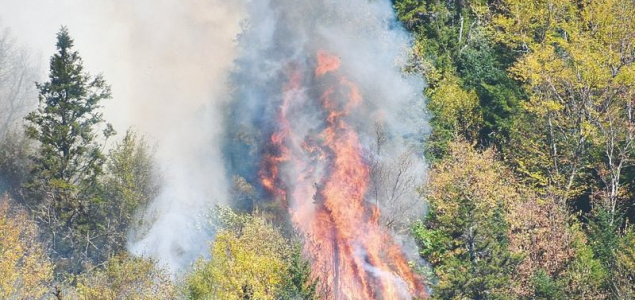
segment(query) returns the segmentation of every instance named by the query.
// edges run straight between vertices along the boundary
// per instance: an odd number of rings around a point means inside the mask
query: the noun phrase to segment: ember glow
[[[378,223],[380,212],[376,206],[364,201],[370,182],[370,168],[363,155],[364,148],[361,144],[357,132],[347,121],[352,112],[362,104],[363,99],[356,85],[340,73],[341,59],[335,55],[321,50],[315,54],[315,70],[302,70],[298,64],[290,64],[287,74],[288,80],[282,89],[283,95],[277,118],[277,129],[271,136],[259,173],[261,184],[273,197],[289,210],[292,220],[305,239],[305,253],[312,260],[314,276],[320,277],[325,299],[408,299],[426,297],[421,278],[412,272],[402,251],[389,234]],[[295,130],[305,126],[295,126],[294,122],[300,122],[308,107],[319,107],[320,120],[311,129]],[[285,175],[281,174],[282,169],[287,170]]]

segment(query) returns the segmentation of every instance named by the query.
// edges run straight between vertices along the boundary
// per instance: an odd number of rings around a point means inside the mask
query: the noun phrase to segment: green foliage
[[[410,71],[425,75],[431,133],[425,145],[432,168],[421,191],[429,203],[427,216],[413,225],[412,233],[431,269],[428,281],[434,299],[635,299],[635,233],[628,215],[635,197],[635,23],[635,2],[628,0],[573,1],[569,0],[510,0],[488,1],[394,0],[398,19],[415,35]],[[131,130],[106,154],[102,149],[114,131],[99,111],[104,100],[110,99],[110,88],[101,77],[87,74],[66,28],[57,34],[57,50],[51,59],[48,81],[36,84],[40,102],[38,109],[27,116],[25,136],[6,130],[25,107],[27,91],[21,83],[11,93],[11,80],[23,77],[17,70],[5,70],[7,40],[0,38],[0,102],[2,122],[0,126],[0,189],[18,201],[0,200],[0,299],[38,299],[54,296],[70,299],[234,299],[325,299],[318,289],[318,279],[295,239],[284,235],[270,220],[281,223],[286,209],[279,204],[258,202],[258,190],[243,178],[234,177],[231,193],[238,207],[262,209],[245,215],[220,207],[210,217],[216,236],[210,247],[210,259],[199,259],[178,289],[156,262],[121,254],[132,227],[142,227],[135,214],[159,193],[151,149],[140,135]],[[54,272],[66,286],[51,293]],[[31,216],[20,210],[20,204],[28,208]],[[574,202],[590,206],[583,211]],[[43,237],[48,248],[37,242]]]
[[[424,1],[418,0],[404,0],[402,1],[395,1],[394,5],[399,19],[405,26],[411,29],[415,28],[421,24],[421,19],[426,15],[427,11],[426,7],[421,3]]]
[[[580,1],[559,0],[449,1],[427,0],[396,0],[394,4],[399,20],[417,36],[413,51],[413,70],[423,72],[429,84],[426,90],[432,130],[427,145],[427,155],[436,171],[427,187],[444,191],[428,198],[431,205],[426,221],[415,225],[413,232],[422,247],[421,254],[432,263],[436,274],[433,289],[440,298],[467,297],[463,295],[441,294],[460,285],[470,277],[469,272],[445,274],[465,265],[456,244],[467,235],[464,228],[482,217],[475,197],[466,197],[475,190],[495,190],[496,182],[482,180],[490,172],[488,167],[482,167],[461,183],[462,174],[447,165],[457,158],[453,148],[453,140],[464,140],[477,145],[494,145],[501,151],[503,162],[515,173],[522,184],[523,200],[512,207],[502,206],[501,213],[513,216],[503,223],[494,222],[494,215],[487,215],[492,228],[501,227],[487,234],[501,233],[507,227],[512,252],[524,257],[514,274],[516,296],[523,298],[564,299],[629,299],[633,293],[632,252],[627,251],[632,240],[623,211],[630,207],[634,197],[635,132],[633,114],[635,23],[633,17],[635,2],[622,0]],[[590,214],[579,210],[585,206],[595,207]],[[468,159],[458,164],[469,170]],[[492,243],[506,244],[492,235]],[[582,225],[573,220],[584,214]]]
[[[588,230],[589,244],[593,252],[595,257],[601,261],[605,268],[609,270],[614,269],[616,261],[616,256],[621,244],[620,228],[622,225],[611,212],[603,209],[599,209],[594,212],[594,218],[588,222]]]
[[[588,223],[588,230],[589,246],[592,251],[594,256],[602,265],[607,274],[606,281],[602,282],[603,288],[607,293],[610,299],[625,299],[625,295],[632,295],[635,287],[635,270],[632,263],[634,258],[633,253],[633,231],[623,232],[622,216],[614,215],[611,211],[601,208],[594,211],[592,217]]]
[[[493,144],[499,148],[503,147],[508,139],[512,121],[517,112],[523,93],[519,83],[513,80],[506,71],[515,56],[509,54],[506,48],[498,46],[492,38],[488,27],[492,11],[487,1],[399,0],[394,5],[399,19],[416,34],[416,43],[414,48],[415,58],[429,85],[426,91],[430,101],[429,109],[432,114],[432,130],[428,145],[428,156],[433,159],[439,159],[447,155],[447,145],[456,136],[486,145]],[[448,113],[447,106],[461,108],[455,113]],[[448,89],[448,82],[452,83],[452,93]]]
[[[292,250],[291,256],[291,260],[288,267],[287,275],[284,281],[283,286],[279,295],[279,299],[290,299],[313,300],[320,300],[318,292],[318,279],[314,279],[311,273],[311,269],[310,262],[302,257],[302,251],[300,245],[295,245]]]
[[[542,269],[537,271],[533,278],[533,284],[535,289],[534,293],[535,299],[548,300],[555,300],[566,299],[565,295],[561,288],[556,281],[545,272],[546,271]]]
[[[83,63],[78,53],[72,49],[73,43],[66,28],[62,28],[57,36],[57,52],[51,59],[49,81],[37,84],[40,100],[40,108],[27,116],[27,136],[40,143],[39,154],[35,159],[37,167],[34,172],[38,180],[43,180],[41,184],[59,191],[59,198],[90,196],[95,186],[96,180],[103,171],[102,167],[105,158],[97,141],[96,128],[103,123],[102,114],[97,111],[100,107],[101,101],[110,98],[110,88],[100,76],[92,77],[83,71]],[[104,137],[108,138],[115,133],[108,123],[104,131]],[[62,201],[71,199],[56,199]]]
[[[495,51],[494,46],[486,43],[480,45],[464,49],[457,61],[458,68],[467,88],[474,89],[478,97],[483,120],[481,124],[480,136],[482,140],[495,143],[499,148],[503,148],[508,140],[513,120],[518,112],[523,94],[520,84],[511,79],[505,70],[508,66],[504,55]]]
[[[109,225],[104,228],[106,239],[103,243],[101,253],[106,256],[123,251],[127,239],[131,233],[130,228],[141,228],[143,224],[135,221],[135,213],[144,208],[158,195],[159,187],[155,172],[152,151],[143,138],[133,131],[128,130],[122,140],[116,143],[109,153],[106,167],[107,173],[104,180],[105,201],[100,202],[97,209],[101,219],[100,223]]]
[[[615,298],[620,299],[631,299],[635,298],[635,233],[631,227],[623,236],[621,240],[621,244],[617,253],[616,258],[614,277],[612,284],[615,294]]]
[[[558,279],[563,282],[562,284],[567,286],[567,298],[572,299],[606,299],[605,283],[608,275],[607,271],[599,260],[595,258],[592,249],[586,242],[582,232],[573,227],[576,232],[571,247],[574,251],[575,255],[564,274]]]

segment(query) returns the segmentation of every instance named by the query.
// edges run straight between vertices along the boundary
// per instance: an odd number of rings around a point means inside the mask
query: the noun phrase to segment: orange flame
[[[317,56],[317,66],[315,70],[315,75],[318,77],[322,76],[329,72],[339,69],[340,65],[340,61],[339,57],[333,56],[324,51],[318,51]]]
[[[312,260],[314,276],[319,277],[324,290],[328,291],[324,298],[338,300],[395,299],[427,298],[421,278],[412,271],[401,249],[378,223],[380,213],[378,207],[363,202],[369,184],[370,170],[362,155],[362,148],[357,133],[346,121],[352,110],[363,102],[358,87],[337,72],[340,66],[340,58],[319,50],[314,74],[321,87],[325,83],[335,83],[327,87],[318,101],[325,114],[324,129],[317,136],[301,136],[290,124],[288,111],[293,101],[306,101],[298,95],[303,81],[299,72],[292,72],[289,81],[285,86],[283,101],[278,117],[279,130],[271,136],[271,145],[275,154],[265,154],[260,176],[263,187],[288,206],[293,221],[305,237],[305,252]],[[290,173],[295,174],[290,182],[283,182],[280,177],[280,163],[285,163]],[[292,192],[288,198],[287,191]]]

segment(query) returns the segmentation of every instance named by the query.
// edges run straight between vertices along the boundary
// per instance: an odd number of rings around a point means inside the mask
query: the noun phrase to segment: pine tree
[[[73,50],[73,42],[66,28],[62,27],[57,36],[57,51],[50,60],[50,68],[49,81],[36,84],[39,94],[39,108],[27,116],[26,135],[39,144],[39,149],[33,159],[35,163],[30,182],[26,185],[31,206],[36,208],[35,215],[50,236],[54,257],[68,258],[74,264],[90,258],[96,247],[91,238],[99,228],[92,216],[91,206],[102,201],[99,190],[98,178],[103,172],[103,166],[105,159],[100,142],[104,141],[115,133],[110,124],[105,124],[102,115],[98,110],[101,106],[101,102],[111,97],[110,88],[101,76],[93,77],[84,71],[82,60],[77,51]],[[103,140],[98,133],[99,128],[103,128]]]

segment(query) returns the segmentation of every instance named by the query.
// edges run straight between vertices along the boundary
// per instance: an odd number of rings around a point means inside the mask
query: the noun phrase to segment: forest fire
[[[283,88],[283,96],[277,119],[277,130],[271,135],[269,150],[264,155],[259,174],[262,186],[278,201],[288,208],[293,222],[303,235],[305,252],[312,261],[314,276],[320,277],[325,299],[398,299],[427,298],[421,278],[412,272],[402,251],[389,234],[378,223],[380,213],[378,208],[363,201],[370,183],[370,168],[363,155],[363,148],[355,129],[347,123],[347,118],[363,101],[357,86],[340,73],[340,58],[324,51],[318,51],[315,59],[316,65],[313,72],[303,71],[296,66],[289,67],[288,81]],[[319,107],[321,122],[309,130],[300,131],[294,123],[301,121],[293,116],[305,107]]]

